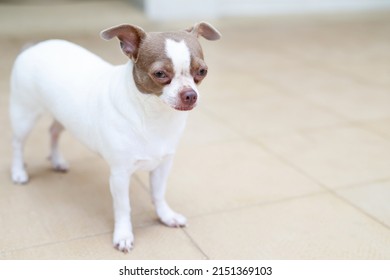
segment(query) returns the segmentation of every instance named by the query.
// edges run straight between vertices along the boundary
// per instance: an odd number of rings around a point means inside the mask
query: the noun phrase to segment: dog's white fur
[[[55,119],[50,129],[51,137],[51,162],[54,169],[66,172],[68,166],[58,150],[58,138],[64,127],[89,148],[98,153],[108,162],[111,171],[109,182],[114,204],[115,224],[113,243],[118,249],[125,252],[129,251],[133,245],[133,236],[130,216],[129,185],[131,174],[138,169],[149,170],[152,195],[158,217],[165,224],[172,227],[185,226],[186,218],[171,209],[165,199],[166,183],[176,146],[184,128],[188,112],[171,109],[179,103],[179,91],[189,86],[198,94],[194,80],[190,72],[190,51],[184,41],[178,42],[167,38],[165,45],[166,56],[171,60],[175,69],[175,75],[170,84],[164,87],[161,95],[140,93],[132,78],[133,64],[131,60],[125,65],[113,66],[90,52],[70,42],[59,40],[51,40],[40,43],[28,49],[19,55],[14,65],[11,82],[10,115],[14,134],[13,147],[12,180],[17,183],[26,183],[28,178],[23,159],[23,146],[26,138],[37,118],[43,111],[49,111]]]

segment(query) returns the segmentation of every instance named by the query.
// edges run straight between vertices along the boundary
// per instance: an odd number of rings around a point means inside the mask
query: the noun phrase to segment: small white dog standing
[[[186,218],[171,209],[165,199],[166,182],[177,143],[185,125],[188,111],[196,106],[199,96],[197,86],[207,74],[207,69],[198,37],[201,36],[209,40],[218,40],[221,34],[209,24],[202,22],[184,31],[172,32],[145,32],[139,27],[132,25],[122,25],[110,28],[101,32],[101,37],[107,40],[118,37],[122,51],[131,59],[126,65],[113,66],[90,52],[72,43],[60,40],[45,41],[27,49],[19,55],[15,62],[11,79],[10,117],[13,131],[13,149],[12,178],[15,183],[22,184],[27,183],[28,177],[24,164],[23,147],[27,136],[39,115],[48,110],[55,119],[50,129],[51,139],[51,164],[55,170],[66,171],[69,167],[58,150],[58,141],[61,131],[66,128],[85,145],[102,156],[110,166],[110,177],[109,182],[113,201],[115,224],[113,239],[114,246],[125,253],[133,247],[133,235],[130,215],[129,186],[131,175],[137,169],[149,170],[152,198],[159,219],[169,227],[178,227],[186,225]]]

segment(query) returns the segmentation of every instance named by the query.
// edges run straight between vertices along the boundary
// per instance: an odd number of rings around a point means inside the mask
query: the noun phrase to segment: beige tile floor
[[[14,186],[9,177],[11,135],[7,113],[9,75],[12,63],[20,48],[26,43],[53,37],[69,39],[90,49],[114,63],[125,63],[116,42],[104,42],[96,36],[101,29],[122,22],[136,23],[148,30],[167,30],[187,27],[192,21],[160,24],[147,21],[140,12],[122,2],[25,6],[0,4],[0,259],[390,259],[390,12],[304,16],[223,19],[212,22],[223,32],[223,40],[216,42],[202,41],[211,73],[202,86],[202,104],[191,114],[186,131],[179,147],[174,167],[170,177],[168,197],[173,207],[188,217],[189,227],[181,229],[170,229],[158,223],[148,194],[147,173],[137,173],[130,185],[136,248],[127,256],[112,249],[111,238],[113,223],[111,201],[108,185],[108,168],[102,160],[79,144],[66,132],[62,138],[62,148],[72,168],[68,174],[57,174],[51,171],[47,162],[49,117],[44,117],[30,136],[26,149],[28,168],[32,180],[25,186]]]

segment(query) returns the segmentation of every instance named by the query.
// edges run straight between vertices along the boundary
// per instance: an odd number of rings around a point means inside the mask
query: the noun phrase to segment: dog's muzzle
[[[186,111],[191,110],[196,106],[197,98],[198,100],[198,95],[193,89],[189,88],[182,90],[179,94],[179,98],[180,102],[177,106],[173,107],[177,110]]]

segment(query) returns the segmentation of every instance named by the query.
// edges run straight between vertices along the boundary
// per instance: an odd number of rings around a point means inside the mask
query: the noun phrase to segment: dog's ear
[[[188,32],[196,36],[197,37],[201,36],[208,40],[217,40],[221,38],[221,35],[219,31],[210,24],[209,24],[205,22],[201,22],[194,25],[194,26],[187,29],[185,30]]]
[[[109,40],[115,37],[119,38],[121,48],[125,55],[136,61],[138,57],[138,50],[140,45],[142,41],[146,35],[145,31],[141,28],[137,26],[133,25],[123,24],[124,25],[115,26],[102,31],[100,34],[101,38],[106,39],[104,40]]]

